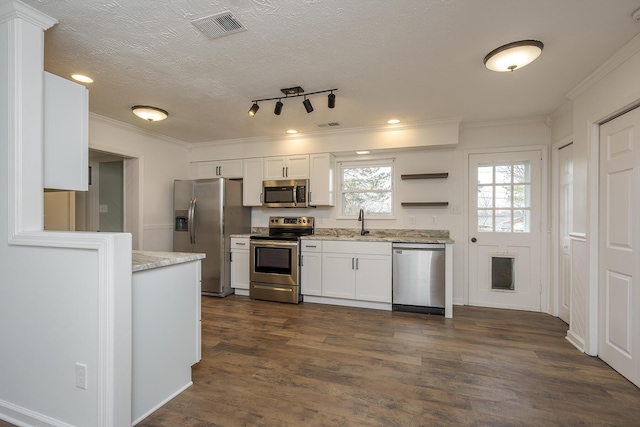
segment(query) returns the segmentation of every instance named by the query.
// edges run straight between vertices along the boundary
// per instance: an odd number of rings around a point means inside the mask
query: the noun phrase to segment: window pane
[[[530,177],[530,166],[529,162],[521,162],[523,163],[518,163],[514,165],[513,176],[513,183],[521,183],[530,182],[531,178]]]
[[[530,206],[530,185],[515,185],[513,194],[514,200],[513,207],[524,207],[528,208],[532,206]]]
[[[478,167],[478,184],[489,184],[493,183],[493,166],[491,165],[481,165],[479,166]]]
[[[496,232],[512,232],[511,210],[496,210],[495,215],[496,226],[495,229]]]
[[[496,194],[495,203],[497,208],[511,208],[511,202],[512,196],[511,192],[512,190],[510,185],[504,185],[500,186],[496,186],[495,190]]]
[[[493,210],[478,210],[478,232],[493,232]]]
[[[369,214],[386,215],[391,215],[392,213],[391,192],[356,192],[354,193],[343,193],[342,208],[343,206],[342,213],[346,216],[353,216],[358,215],[359,210],[362,209]]]
[[[494,187],[491,185],[486,186],[478,186],[478,208],[489,208],[493,207],[493,191]]]
[[[512,175],[512,168],[511,164],[502,164],[500,165],[496,165],[495,170],[495,179],[496,183],[511,183]]]
[[[513,232],[531,232],[531,210],[514,210],[514,217]]]
[[[343,190],[391,190],[392,183],[391,176],[392,167],[365,167],[361,168],[343,168]]]

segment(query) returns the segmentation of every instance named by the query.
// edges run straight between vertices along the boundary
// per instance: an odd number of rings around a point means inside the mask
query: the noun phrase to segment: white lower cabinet
[[[391,304],[392,279],[392,248],[390,242],[331,241],[327,240],[322,242],[321,277],[321,296],[346,300],[373,302]],[[312,260],[306,260],[307,264],[313,264]],[[312,271],[310,266],[307,275]],[[305,289],[303,281],[303,294]]]
[[[243,292],[239,292],[236,290],[249,290],[250,261],[249,238],[242,238],[231,238],[231,266],[230,277],[231,287],[235,289],[237,294],[243,294]]]
[[[311,296],[322,296],[322,241],[316,240],[305,241],[304,239],[301,243],[300,275],[301,294]]]

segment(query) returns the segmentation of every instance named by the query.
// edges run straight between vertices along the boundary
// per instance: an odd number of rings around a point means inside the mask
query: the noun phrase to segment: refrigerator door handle
[[[197,217],[196,208],[197,198],[193,197],[192,216],[192,220],[193,224],[192,231],[193,240],[192,243],[195,244],[197,240]]]
[[[190,244],[193,244],[193,198],[190,198],[189,202],[189,206],[187,220],[187,225],[189,232],[189,236]]]

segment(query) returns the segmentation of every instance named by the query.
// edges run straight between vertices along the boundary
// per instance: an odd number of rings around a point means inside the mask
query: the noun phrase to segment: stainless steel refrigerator
[[[202,294],[223,297],[233,292],[230,283],[230,234],[251,233],[251,209],[242,205],[242,182],[223,178],[184,180],[174,180],[174,217],[173,250],[179,252],[206,253],[206,258],[202,260]]]

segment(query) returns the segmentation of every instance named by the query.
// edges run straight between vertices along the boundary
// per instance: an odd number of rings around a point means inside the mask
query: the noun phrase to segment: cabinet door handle
[[[222,174],[222,166],[219,166],[219,176],[223,175]]]
[[[283,169],[282,174],[283,177],[286,177],[285,171],[285,167],[281,168]]]
[[[263,203],[263,194],[261,191],[260,196],[260,203]]]
[[[304,247],[309,248],[315,248],[318,246],[314,245],[307,245]]]
[[[358,270],[358,264],[359,260],[360,259],[356,258],[356,270]]]
[[[311,203],[312,201],[312,192],[309,192],[308,197],[308,202]]]
[[[230,252],[230,262],[233,262],[233,252]]]
[[[303,255],[300,255],[300,265],[302,268],[303,264]]]
[[[356,259],[352,258],[352,269],[354,269],[354,260]]]
[[[243,243],[237,242],[236,245],[243,246],[247,244],[245,243]]]
[[[286,177],[288,177],[288,167],[286,167]]]

